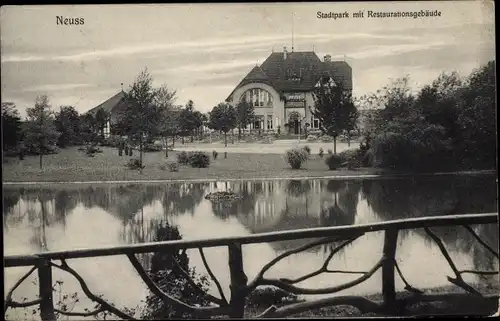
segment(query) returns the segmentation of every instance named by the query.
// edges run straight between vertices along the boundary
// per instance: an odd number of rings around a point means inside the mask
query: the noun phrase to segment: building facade
[[[352,90],[352,68],[344,61],[332,61],[330,55],[326,55],[323,61],[313,52],[287,52],[286,46],[282,52],[274,52],[266,59],[262,65],[254,67],[235,88],[225,101],[235,106],[240,102],[245,100],[254,106],[256,118],[247,128],[275,132],[279,127],[284,132],[295,134],[303,133],[306,126],[313,131],[319,129],[319,120],[313,117],[310,110],[314,108],[314,101],[313,92],[320,80],[327,81],[335,85],[339,83],[347,90]]]

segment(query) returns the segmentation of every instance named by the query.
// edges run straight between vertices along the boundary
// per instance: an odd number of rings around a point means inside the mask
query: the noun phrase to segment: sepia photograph
[[[497,120],[494,1],[279,2],[64,5],[9,5],[0,7],[4,319],[9,320],[121,320],[301,318],[370,318],[440,316],[498,316],[500,287],[497,149]]]

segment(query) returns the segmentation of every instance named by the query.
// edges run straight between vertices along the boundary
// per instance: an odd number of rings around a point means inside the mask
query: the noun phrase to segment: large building
[[[254,67],[235,88],[225,101],[235,106],[242,100],[249,102],[255,107],[255,120],[246,129],[258,129],[266,131],[276,131],[279,126],[283,132],[294,134],[301,134],[308,123],[311,130],[319,129],[319,120],[313,117],[310,110],[314,105],[313,91],[320,80],[326,80],[334,84],[341,84],[347,90],[352,90],[352,69],[346,61],[332,61],[330,55],[326,55],[323,61],[313,52],[287,52],[286,46],[282,52],[274,52],[259,66]]]

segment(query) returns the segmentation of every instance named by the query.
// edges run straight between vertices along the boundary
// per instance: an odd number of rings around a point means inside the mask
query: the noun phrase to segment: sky
[[[495,57],[493,2],[478,1],[408,2],[277,3],[108,5],[2,6],[0,10],[1,62],[1,86],[2,102],[13,101],[23,116],[26,109],[33,106],[37,95],[48,94],[53,110],[62,105],[72,105],[81,113],[93,108],[121,90],[121,82],[126,91],[138,74],[146,67],[153,77],[155,86],[166,85],[177,92],[177,104],[185,104],[189,99],[193,100],[196,109],[206,112],[227,98],[234,88],[255,65],[260,64],[274,51],[283,51],[284,45],[291,51],[293,34],[294,51],[315,51],[322,60],[325,54],[330,54],[333,60],[345,60],[351,65],[353,74],[353,95],[358,96],[375,91],[397,78],[409,75],[414,89],[429,83],[443,72],[458,71],[463,77]],[[368,11],[404,11],[437,10],[441,12],[441,17],[403,18],[367,18]],[[317,11],[325,12],[350,13],[350,18],[328,19],[317,19]],[[68,18],[83,18],[84,25],[57,25],[57,16]],[[364,18],[353,18],[352,14],[364,9]]]

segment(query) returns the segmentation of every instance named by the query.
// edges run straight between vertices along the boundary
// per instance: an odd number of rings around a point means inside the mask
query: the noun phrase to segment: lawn
[[[133,156],[118,156],[117,148],[102,147],[103,153],[95,154],[95,157],[89,157],[75,147],[60,150],[59,154],[47,155],[43,156],[43,169],[39,170],[39,156],[28,156],[22,161],[16,158],[5,158],[3,165],[3,182],[29,182],[44,181],[59,182],[82,181],[149,180],[215,179],[266,178],[285,178],[335,176],[377,174],[380,170],[369,168],[358,169],[349,171],[344,169],[329,171],[323,159],[316,155],[311,155],[311,159],[307,162],[302,170],[292,170],[280,154],[228,153],[224,160],[224,154],[221,150],[217,159],[213,160],[210,152],[211,163],[209,168],[192,168],[188,166],[180,166],[178,173],[160,169],[166,164],[176,162],[178,152],[171,151],[167,160],[164,152],[154,152],[144,153],[143,160],[145,167],[142,171],[127,169],[125,165],[130,158],[139,158],[139,153],[135,150]]]

